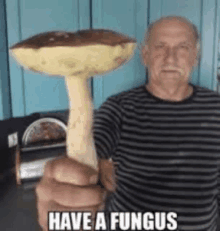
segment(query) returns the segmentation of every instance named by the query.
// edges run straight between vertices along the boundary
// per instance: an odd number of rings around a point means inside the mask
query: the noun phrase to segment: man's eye
[[[181,44],[180,49],[189,50],[189,47],[185,45],[182,45]]]
[[[161,45],[156,45],[155,47],[156,49],[160,49],[164,47],[164,45],[160,44]]]

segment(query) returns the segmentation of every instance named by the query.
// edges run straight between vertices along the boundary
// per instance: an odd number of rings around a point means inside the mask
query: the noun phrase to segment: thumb
[[[115,167],[113,161],[112,161],[108,159],[101,159],[99,160],[99,164],[100,178],[101,182],[106,189],[107,190],[113,192],[115,191],[116,187]]]

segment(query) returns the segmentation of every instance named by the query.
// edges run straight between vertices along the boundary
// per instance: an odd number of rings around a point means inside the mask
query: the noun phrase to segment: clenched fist
[[[107,191],[115,191],[115,183],[113,166],[111,162],[107,160],[100,160],[99,165],[100,172],[98,176],[97,172],[91,168],[76,161],[70,158],[64,157],[63,158],[59,158],[47,163],[45,168],[44,175],[36,188],[38,219],[40,226],[46,231],[48,221],[47,219],[48,211],[90,211],[94,214],[101,207],[103,207]],[[101,179],[102,183],[105,187],[105,190],[96,184],[98,177]]]

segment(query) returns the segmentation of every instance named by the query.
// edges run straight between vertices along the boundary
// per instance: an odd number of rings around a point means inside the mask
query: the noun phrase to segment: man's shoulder
[[[147,102],[151,103],[152,99],[148,93],[145,87],[145,85],[142,85],[137,87],[127,90],[121,92],[113,95],[109,97],[106,101],[107,103],[110,102],[114,104],[115,103],[120,106],[124,105],[129,105],[129,108],[132,104],[134,105],[145,102]],[[194,96],[194,100],[197,100],[206,102],[211,101],[215,101],[216,103],[220,103],[220,95],[218,92],[214,91],[202,86],[191,84],[194,88],[195,92]]]
[[[208,88],[202,86],[196,85],[194,85],[194,87],[196,90],[197,96],[209,98],[212,98],[213,97],[220,100],[220,94],[217,92]]]

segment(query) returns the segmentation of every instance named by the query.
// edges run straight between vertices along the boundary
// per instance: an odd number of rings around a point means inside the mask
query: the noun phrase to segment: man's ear
[[[200,51],[200,44],[197,44],[196,48],[194,52],[194,59],[193,66],[195,69],[198,65],[200,58],[200,54],[201,56]]]
[[[141,56],[143,64],[147,67],[148,65],[149,56],[149,52],[148,45],[146,45],[142,47],[141,52]]]
[[[196,68],[198,66],[199,60],[199,54],[196,53],[194,57],[193,64],[193,68]]]

